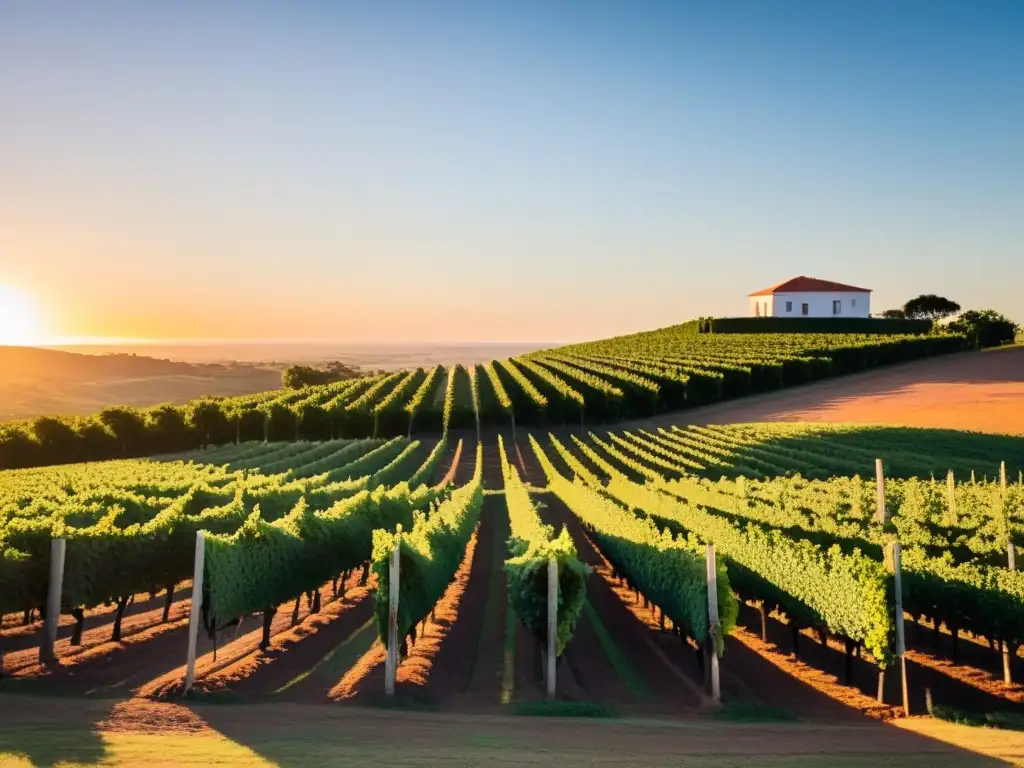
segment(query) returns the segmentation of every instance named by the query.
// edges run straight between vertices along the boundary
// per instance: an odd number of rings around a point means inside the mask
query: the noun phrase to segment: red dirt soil
[[[85,611],[82,647],[59,642],[71,636],[76,620],[69,614],[61,614],[59,622],[58,639],[55,650],[58,656],[79,652],[80,648],[108,640],[112,632],[116,605],[94,607]],[[21,624],[21,615],[10,614],[4,617],[3,628],[0,632],[0,652],[5,654],[28,649],[37,649],[43,638],[43,622],[41,617],[27,625]],[[166,590],[151,599],[148,593],[137,594],[126,608],[122,620],[122,636],[160,622],[166,598]],[[174,619],[177,614],[187,615],[191,592],[191,580],[178,585],[175,590],[169,619]],[[106,629],[105,633],[98,631],[101,627]],[[138,619],[143,615],[147,616],[145,620]]]
[[[119,649],[140,644],[168,633],[173,633],[187,623],[191,599],[173,602],[167,623],[162,622],[163,607],[123,617],[121,643],[111,642],[113,619],[111,611],[102,612],[97,618],[100,624],[90,627],[96,623],[87,615],[80,646],[72,646],[70,642],[70,626],[64,624],[60,628],[59,639],[55,645],[55,653],[61,665],[75,666]],[[39,663],[39,645],[42,640],[42,631],[13,638],[10,642],[19,644],[21,649],[3,654],[2,668],[5,673],[17,676],[37,675],[42,669]],[[187,590],[182,593],[188,595],[191,590]]]
[[[196,689],[206,693],[227,692],[248,698],[261,698],[271,695],[299,675],[308,671],[312,664],[348,637],[372,617],[373,609],[373,593],[376,588],[376,577],[371,573],[366,585],[360,585],[361,569],[356,569],[343,584],[339,583],[338,599],[331,599],[328,593],[319,613],[309,615],[298,625],[273,636],[269,647],[264,652],[256,648],[236,661],[203,677],[197,684]],[[322,703],[326,697],[317,697],[315,701]]]
[[[645,427],[720,424],[752,422],[819,422],[877,424],[970,430],[1024,435],[1024,346],[956,354],[898,365],[693,410],[670,413],[647,420],[629,423],[628,427]]]
[[[433,617],[429,616],[417,628],[417,640],[409,642],[408,655],[399,661],[396,677],[396,697],[406,700],[436,702],[441,689],[450,689],[452,681],[441,676],[434,677],[434,664],[440,650],[461,612],[461,601],[467,587],[478,546],[479,523],[467,545],[466,554],[451,583],[436,605]],[[385,647],[377,639],[372,646],[330,691],[329,696],[333,700],[359,704],[376,702],[382,697],[384,689]]]

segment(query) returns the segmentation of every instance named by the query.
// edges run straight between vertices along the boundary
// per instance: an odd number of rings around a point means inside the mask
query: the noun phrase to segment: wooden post
[[[955,494],[955,481],[953,471],[949,469],[947,476],[948,506],[948,518],[951,525],[956,525],[958,520],[957,516]]]
[[[905,715],[909,716],[910,712],[905,653],[905,641],[901,581],[901,545],[897,542],[892,545],[893,551],[894,584],[895,600],[895,612],[897,643],[897,652],[900,660],[902,693],[903,706]]]
[[[51,539],[50,556],[50,568],[43,643],[39,650],[40,661],[45,664],[54,662],[56,658],[55,653],[55,647],[58,631],[61,603],[62,587],[66,548],[66,540],[62,538]]]
[[[396,542],[390,558],[389,571],[389,597],[388,642],[385,675],[385,694],[392,697],[395,693],[398,658],[398,644],[397,627],[399,600],[400,568],[400,537]],[[400,526],[398,530],[400,536],[401,530]]]
[[[884,473],[882,460],[876,459],[876,520],[884,526],[887,521],[884,484]]]
[[[556,667],[557,633],[558,587],[558,564],[556,558],[550,557],[548,563],[548,598],[546,668],[546,693],[548,699],[554,699],[556,691]]]
[[[709,650],[711,685],[712,698],[715,704],[720,704],[721,700],[720,686],[719,665],[715,640],[715,633],[719,631],[720,624],[717,595],[717,577],[715,549],[713,544],[707,544],[706,556],[709,622],[709,635],[707,639]]]
[[[195,673],[199,625],[201,621],[201,614],[203,587],[205,552],[205,543],[203,531],[198,531],[196,535],[193,582],[188,630],[188,650],[186,671],[184,687],[184,694],[189,691],[195,680]]]

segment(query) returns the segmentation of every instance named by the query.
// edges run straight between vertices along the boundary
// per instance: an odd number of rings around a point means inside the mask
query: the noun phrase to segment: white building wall
[[[749,297],[750,316],[754,316],[771,317],[774,310],[774,298],[771,294],[763,296]]]
[[[749,316],[788,317],[855,317],[866,318],[870,316],[870,293],[852,292],[803,292],[799,293],[777,293],[773,295],[749,297]],[[838,315],[834,311],[834,301],[839,301],[840,305]],[[803,304],[807,304],[807,313],[803,312]]]

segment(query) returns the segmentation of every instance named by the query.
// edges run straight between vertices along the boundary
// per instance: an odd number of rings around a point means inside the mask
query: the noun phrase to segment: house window
[[[762,316],[761,315],[761,303],[759,302],[755,302],[755,315],[758,317]]]
[[[852,298],[854,299],[851,299],[851,306],[852,308],[856,308],[856,298]]]
[[[786,301],[786,312],[791,314],[792,310],[792,301]]]
[[[801,314],[805,316],[809,315],[809,304],[807,303],[802,303],[801,308]]]
[[[841,300],[833,300],[833,315],[837,315],[841,313]]]
[[[767,301],[764,303],[763,312],[764,316],[767,317],[769,316],[768,305]]]

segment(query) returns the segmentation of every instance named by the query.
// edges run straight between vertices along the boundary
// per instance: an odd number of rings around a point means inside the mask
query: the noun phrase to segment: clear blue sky
[[[323,338],[342,340],[573,340],[666,325],[701,315],[746,313],[746,293],[801,273],[873,288],[876,311],[934,291],[974,308],[992,307],[1024,321],[1024,1],[577,3],[551,1],[507,3],[284,3],[12,2],[0,6],[0,278],[36,301],[52,334],[88,336]]]

